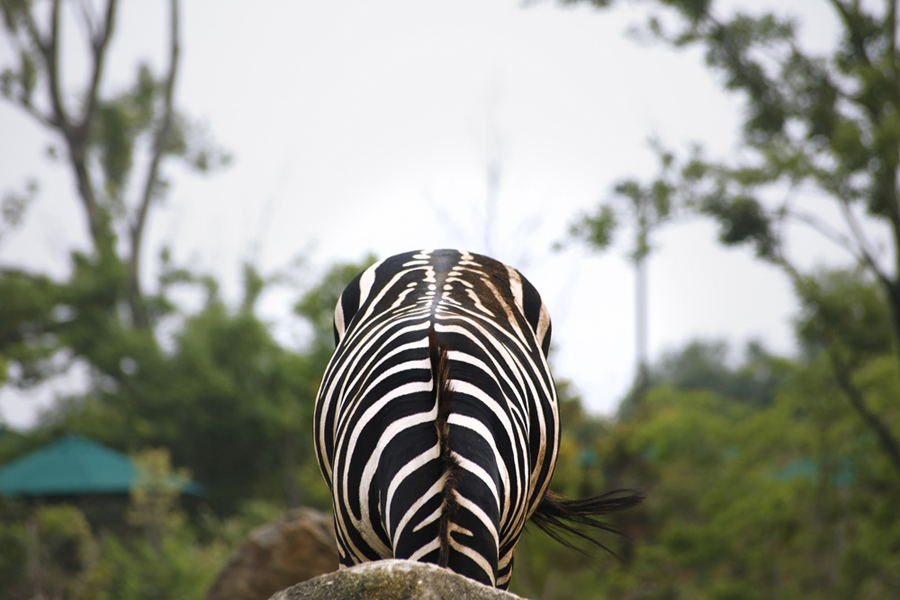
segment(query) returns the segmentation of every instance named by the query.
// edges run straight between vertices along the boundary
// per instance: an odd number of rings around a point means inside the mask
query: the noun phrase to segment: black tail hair
[[[429,352],[438,412],[435,422],[440,451],[440,460],[445,478],[443,493],[442,509],[439,527],[440,550],[437,565],[447,567],[449,559],[450,543],[450,524],[458,509],[455,491],[462,472],[462,467],[452,455],[452,450],[448,420],[452,410],[453,391],[450,383],[448,349],[447,344],[438,339],[434,326],[428,328]]]
[[[548,490],[531,519],[536,526],[560,543],[581,553],[587,554],[564,536],[569,533],[619,557],[615,552],[583,531],[578,526],[593,528],[621,535],[625,534],[610,524],[601,521],[598,517],[637,506],[644,500],[642,492],[630,489],[618,489],[603,495],[582,499],[572,499]]]

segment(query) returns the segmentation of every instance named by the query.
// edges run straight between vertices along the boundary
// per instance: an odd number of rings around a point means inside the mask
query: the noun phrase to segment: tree
[[[333,348],[332,317],[337,298],[351,278],[373,261],[370,256],[360,264],[339,264],[330,268],[318,283],[303,293],[296,310],[310,326],[313,335],[302,348],[290,349],[281,345],[255,310],[259,299],[279,278],[263,278],[250,266],[244,268],[244,299],[236,308],[225,305],[212,281],[207,281],[209,294],[203,309],[186,317],[172,336],[171,349],[152,360],[142,359],[120,377],[119,385],[96,384],[85,394],[66,399],[41,422],[41,428],[50,432],[69,431],[85,435],[132,454],[148,446],[165,447],[171,454],[172,464],[189,469],[193,477],[207,489],[203,499],[218,515],[233,515],[252,498],[264,498],[283,507],[305,504],[325,509],[331,496],[321,478],[312,448],[312,422],[317,389]],[[109,336],[105,339],[114,352],[122,349]]]
[[[528,597],[628,599],[639,598],[892,598],[900,580],[899,559],[890,548],[900,541],[900,531],[893,508],[900,498],[900,487],[885,484],[893,468],[866,424],[850,411],[826,355],[811,347],[798,359],[775,358],[758,348],[748,348],[741,366],[728,366],[725,344],[693,342],[650,365],[651,383],[640,410],[626,418],[608,420],[585,413],[563,382],[559,406],[565,422],[553,488],[574,490],[586,484],[607,488],[622,483],[641,489],[648,497],[639,510],[616,516],[613,523],[630,536],[614,547],[626,560],[596,562],[527,534],[519,544],[513,578],[514,591]],[[856,323],[845,327],[845,342],[870,347],[870,353],[857,355],[858,382],[875,408],[892,421],[900,415],[895,399],[900,392],[894,359],[880,350],[885,328],[868,328],[886,315],[886,306],[870,297],[879,289],[871,285],[860,287],[851,273],[822,274],[848,308],[866,307],[841,313]],[[815,328],[806,311],[796,316],[798,334],[815,346]]]
[[[570,228],[570,235],[585,242],[588,246],[597,251],[604,251],[612,244],[615,231],[624,220],[632,222],[634,240],[628,256],[634,266],[635,276],[635,325],[636,371],[633,396],[638,403],[650,385],[648,366],[647,271],[647,261],[652,250],[651,237],[654,232],[673,217],[671,201],[672,190],[667,181],[658,180],[646,187],[635,181],[624,181],[614,187],[615,199],[625,199],[626,203],[601,203],[594,214],[581,215]],[[674,157],[654,143],[653,147],[658,151],[665,167],[669,168]]]
[[[120,331],[132,344],[151,352],[157,345],[152,326],[172,309],[161,288],[155,296],[146,294],[141,269],[145,246],[144,232],[153,207],[164,196],[167,186],[164,164],[177,157],[198,171],[206,171],[229,161],[227,154],[206,143],[203,136],[175,106],[175,87],[179,71],[181,33],[178,0],[169,2],[169,34],[166,72],[157,76],[147,64],[140,64],[131,88],[112,95],[104,94],[109,54],[119,8],[119,0],[107,0],[98,15],[92,3],[52,1],[46,4],[19,0],[0,1],[6,43],[12,48],[15,64],[5,66],[0,74],[0,91],[4,99],[48,130],[53,140],[49,153],[63,160],[75,178],[77,195],[88,226],[90,251],[75,254],[72,279],[64,285],[40,275],[7,269],[0,271],[0,286],[15,293],[13,307],[4,307],[0,356],[24,366],[18,384],[29,385],[54,372],[45,359],[66,346],[114,380],[121,374],[120,364],[111,364],[97,347],[83,339],[63,339],[79,327]],[[61,66],[62,40],[78,22],[86,42],[86,80],[68,90]],[[22,221],[27,202],[36,193],[33,183],[26,192],[6,194],[2,212],[8,224]],[[39,295],[42,300],[33,306],[28,301]]]
[[[305,319],[312,327],[312,336],[309,347],[309,353],[321,366],[322,374],[334,351],[336,340],[334,336],[334,310],[344,289],[355,276],[376,262],[376,256],[369,254],[357,263],[334,264],[317,284],[303,294],[294,307],[294,313]]]
[[[168,2],[168,37],[162,74],[142,63],[130,87],[110,94],[108,64],[121,3],[105,0],[98,14],[94,3],[53,0],[44,3],[1,0],[4,28],[1,40],[16,50],[0,76],[2,97],[49,131],[55,153],[74,175],[76,194],[88,227],[89,249],[73,253],[71,274],[61,282],[37,272],[0,268],[0,382],[24,387],[37,384],[76,358],[90,364],[92,381],[88,393],[67,399],[41,424],[44,434],[68,430],[89,434],[125,452],[162,445],[171,451],[173,463],[188,468],[210,488],[209,504],[223,513],[234,512],[241,502],[256,493],[299,503],[298,471],[310,470],[301,449],[311,430],[311,405],[323,365],[279,345],[254,309],[267,282],[249,265],[245,270],[244,304],[233,311],[220,300],[216,280],[174,265],[169,248],[162,249],[160,276],[154,286],[140,270],[147,251],[144,233],[152,211],[167,192],[166,166],[177,160],[203,173],[227,162],[228,155],[206,142],[207,137],[177,107],[175,89],[179,74],[181,33],[178,0]],[[60,68],[62,38],[86,40],[87,80],[68,88]],[[195,286],[206,292],[206,302],[197,314],[182,315],[171,299],[172,286]],[[9,195],[2,214],[21,221],[30,192]],[[157,339],[160,321],[171,316],[170,345],[164,350]]]
[[[180,526],[184,517],[177,508],[180,492],[179,483],[189,480],[185,472],[178,473],[172,471],[168,449],[144,449],[133,459],[138,471],[138,480],[131,491],[131,508],[127,516],[129,522],[133,525],[143,528],[149,544],[157,553],[161,552],[164,537]]]
[[[897,46],[897,0],[885,0],[879,5],[848,0],[822,0],[832,10],[840,26],[840,41],[829,54],[818,55],[802,48],[795,20],[770,12],[753,14],[741,9],[728,14],[713,0],[661,0],[656,6],[675,19],[650,16],[647,28],[655,37],[674,47],[702,45],[708,66],[724,77],[724,87],[743,96],[742,149],[734,159],[708,160],[698,144],[687,158],[673,162],[670,152],[661,152],[662,172],[648,187],[663,186],[671,190],[672,203],[712,218],[720,225],[719,240],[726,245],[750,244],[759,258],[777,266],[790,277],[803,305],[812,310],[821,307],[821,289],[812,273],[805,272],[791,256],[788,232],[796,224],[808,226],[844,248],[869,280],[876,282],[890,311],[891,351],[899,361],[900,327],[900,177],[900,53]],[[900,475],[900,441],[883,416],[874,411],[855,381],[852,367],[841,362],[841,351],[829,342],[821,350],[831,357],[836,376],[850,403],[877,435],[882,448]],[[808,196],[829,199],[844,217],[841,226],[829,224],[814,211],[802,209],[800,200]],[[889,232],[890,250],[878,253],[866,222],[884,227]],[[823,340],[840,336],[834,321],[822,317]],[[599,8],[613,4],[612,0],[561,0],[565,4],[588,2]],[[633,179],[620,185],[639,185]]]

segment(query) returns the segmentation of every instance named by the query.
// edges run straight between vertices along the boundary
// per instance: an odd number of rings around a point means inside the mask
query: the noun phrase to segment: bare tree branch
[[[854,20],[854,16],[851,12],[851,8],[844,4],[839,0],[829,0],[835,8],[843,22],[846,30],[851,36],[851,41],[859,56],[863,60],[867,66],[871,66],[871,61],[866,50],[864,40],[858,35]],[[854,6],[853,10],[858,12],[858,6]]]
[[[785,213],[786,217],[809,226],[824,237],[847,251],[855,257],[858,261],[863,262],[865,259],[861,252],[848,237],[830,226],[813,214],[804,212],[790,210]]]
[[[48,127],[53,127],[54,125],[51,119],[41,112],[39,109],[29,102],[19,100],[18,104],[32,116],[36,120],[42,125]]]
[[[875,255],[851,208],[850,204],[845,197],[837,197],[846,221],[854,238],[859,254],[862,259],[873,271],[878,278],[883,283],[890,284],[890,279],[875,259]]]
[[[150,327],[143,301],[140,286],[140,252],[148,211],[159,182],[159,168],[168,144],[174,118],[173,99],[175,82],[177,75],[180,51],[180,29],[178,0],[170,0],[170,9],[171,15],[169,68],[164,90],[164,105],[162,117],[155,133],[151,159],[140,202],[130,228],[131,246],[129,282],[129,299],[134,325],[143,328]]]
[[[10,95],[9,99],[14,104],[20,106],[41,124],[49,128],[55,127],[52,117],[46,115],[42,112],[31,102],[31,98],[27,95],[24,88],[18,96],[14,96]],[[17,52],[21,55],[26,55],[26,50],[22,43],[22,41],[18,36],[14,34],[10,36],[10,43]]]
[[[51,104],[53,109],[55,121],[64,134],[68,137],[71,131],[71,126],[67,112],[63,103],[60,85],[59,60],[60,12],[60,0],[54,0],[51,15],[51,27],[48,39],[39,43],[45,57]],[[34,26],[35,35],[40,35]],[[33,24],[29,14],[28,19]]]
[[[40,123],[59,132],[65,140],[76,179],[79,196],[87,214],[92,239],[96,245],[105,237],[106,225],[87,166],[86,146],[87,138],[84,123],[79,127],[73,127],[63,101],[60,80],[59,57],[61,0],[53,0],[50,11],[50,26],[47,35],[42,34],[35,21],[31,11],[22,11],[21,17],[31,43],[45,63],[42,70],[46,78],[51,111],[49,116],[43,113],[28,100],[20,99],[18,103]]]
[[[54,0],[51,9],[49,34],[45,40],[36,25],[30,12],[24,12],[25,23],[33,42],[40,50],[45,62],[45,70],[53,115],[51,119],[41,119],[52,127],[58,129],[66,141],[73,169],[75,173],[79,195],[87,213],[91,235],[96,245],[104,237],[105,229],[104,220],[97,201],[87,164],[85,132],[73,127],[63,102],[60,84],[59,59],[60,19],[61,0]]]
[[[118,0],[109,0],[105,12],[105,17],[99,37],[94,35],[93,31],[89,31],[94,63],[90,86],[86,93],[85,108],[79,128],[82,135],[86,135],[88,127],[92,119],[97,103],[99,84],[102,78],[106,54],[113,31]]]
[[[896,34],[897,36],[897,0],[887,0],[887,8],[885,17],[886,33],[888,44],[888,50],[890,55],[896,55],[897,45]],[[890,65],[896,77],[900,68],[895,61]]]
[[[80,13],[87,31],[89,40],[93,40],[95,36],[95,21],[90,4],[84,0],[79,0]]]

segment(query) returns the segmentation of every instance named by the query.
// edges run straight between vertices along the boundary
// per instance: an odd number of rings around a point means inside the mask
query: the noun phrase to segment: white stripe
[[[510,478],[507,466],[503,460],[497,448],[492,434],[482,422],[474,418],[454,413],[448,416],[448,423],[458,426],[467,428],[481,436],[492,450],[504,489],[510,490]],[[517,497],[521,497],[520,493]]]
[[[487,574],[492,586],[496,587],[496,582],[493,570],[489,562],[481,554],[466,546],[460,544],[454,540],[452,535],[449,540],[452,548],[468,557],[474,562]]]
[[[408,462],[395,474],[390,483],[387,494],[384,518],[386,530],[390,536],[391,529],[390,516],[392,512],[391,508],[396,491],[406,478],[418,469],[433,460],[439,458],[440,454],[440,449],[438,443],[436,445],[417,456]]]
[[[498,492],[496,488],[496,483],[484,469],[476,463],[455,452],[450,453],[457,461],[463,470],[474,475],[484,482],[493,495],[498,513],[500,513],[500,502]],[[508,504],[508,496],[507,501]]]
[[[409,560],[417,561],[424,556],[433,551],[440,548],[440,542],[439,538],[433,539],[433,541],[426,545],[421,547],[409,557]]]
[[[454,490],[454,495],[459,505],[473,513],[477,519],[481,522],[491,535],[494,542],[494,547],[499,549],[499,542],[497,529],[496,525],[484,511],[481,507],[464,496],[458,490]],[[454,529],[462,531],[466,531],[459,527],[454,525]],[[468,536],[472,536],[472,532],[468,532]]]
[[[365,303],[367,299],[375,280],[376,269],[381,265],[381,261],[367,268],[361,276],[359,282],[359,293],[360,291],[359,307],[362,307]]]
[[[343,338],[345,325],[344,322],[344,316],[341,298],[336,305],[334,313],[334,322],[335,328],[338,334],[338,339],[339,341]]]

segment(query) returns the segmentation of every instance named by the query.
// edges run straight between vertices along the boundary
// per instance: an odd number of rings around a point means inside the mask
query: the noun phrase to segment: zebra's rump
[[[488,584],[503,587],[508,583],[512,551],[525,523],[545,493],[556,459],[558,438],[556,398],[544,352],[549,344],[549,318],[537,292],[519,273],[489,258],[453,251],[419,252],[395,256],[364,271],[346,289],[335,312],[337,347],[322,382],[316,405],[316,449],[322,471],[333,492],[337,535],[343,564],[393,557],[433,562]]]

